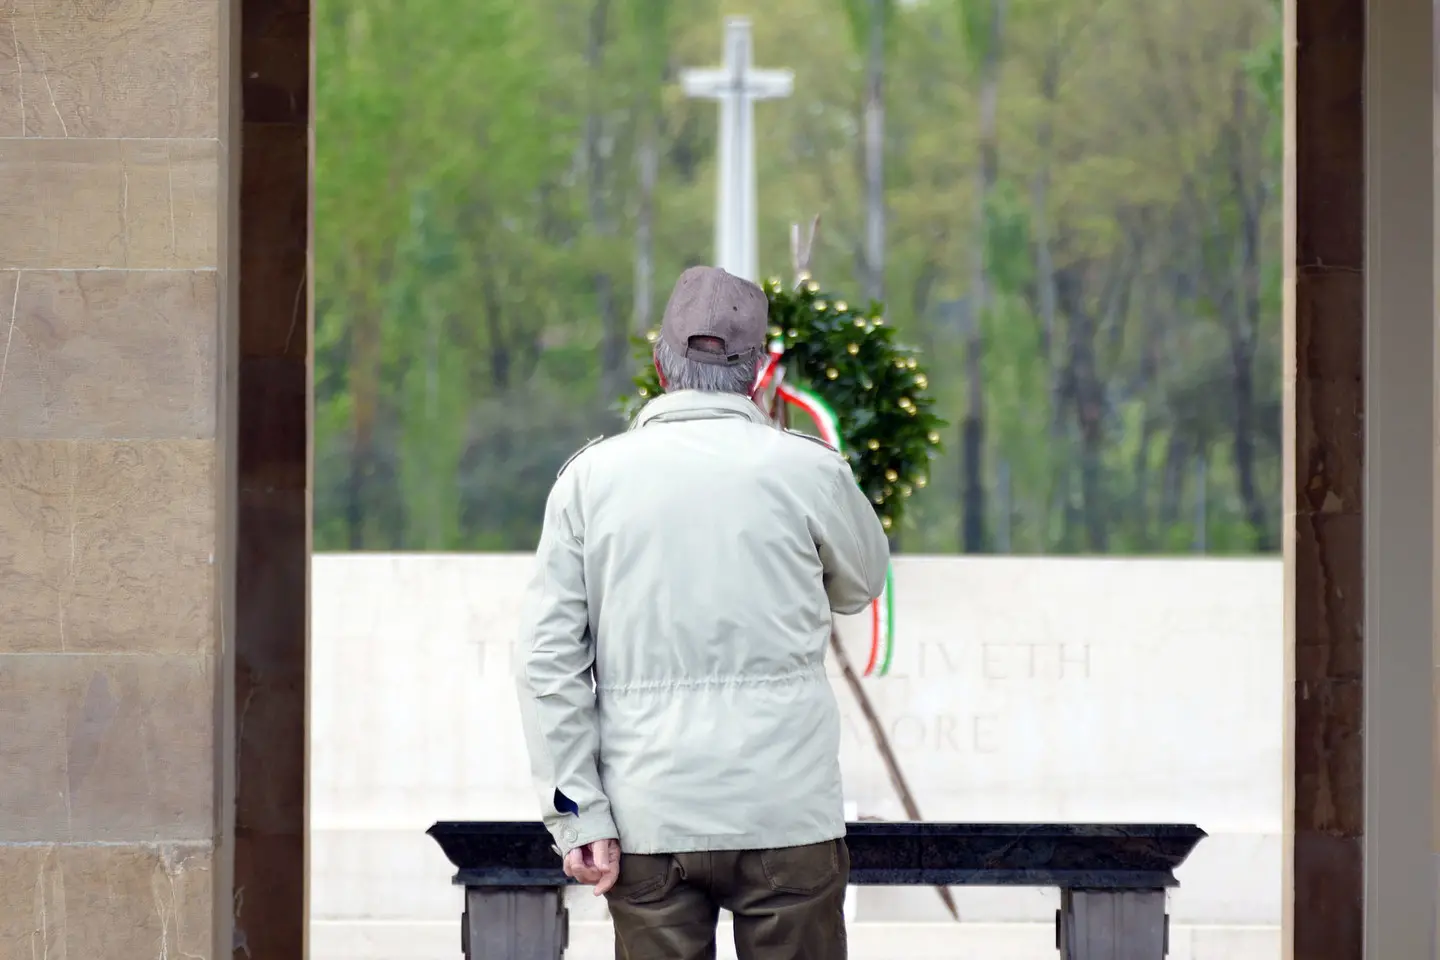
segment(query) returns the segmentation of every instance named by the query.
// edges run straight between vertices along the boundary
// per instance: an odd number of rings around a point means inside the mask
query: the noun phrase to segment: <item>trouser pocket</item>
[[[760,852],[760,859],[764,875],[773,891],[807,896],[815,894],[838,881],[841,876],[843,839],[807,845],[772,849]]]

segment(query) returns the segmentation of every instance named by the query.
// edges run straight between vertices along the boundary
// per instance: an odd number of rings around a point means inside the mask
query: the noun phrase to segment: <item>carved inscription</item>
[[[1089,679],[1092,670],[1091,649],[1088,643],[1023,642],[1017,643],[982,642],[978,643],[920,642],[917,652],[916,678],[971,676],[991,681],[1073,680]]]
[[[898,670],[879,683],[899,683],[913,693],[924,690],[930,703],[944,704],[939,711],[902,708],[895,713],[878,703],[883,729],[897,753],[909,754],[985,756],[1005,751],[1011,711],[1023,716],[1027,687],[1088,680],[1093,675],[1092,647],[1087,643],[1044,642],[920,641],[910,662],[911,672]],[[972,712],[944,709],[952,703],[964,705],[964,696],[988,690],[987,699],[1004,690],[1008,692],[1004,709]],[[867,745],[873,740],[868,724],[847,708],[845,737]],[[891,708],[913,705],[919,697],[908,697],[903,701],[885,699]],[[934,701],[936,691],[945,692],[946,700]]]
[[[945,712],[937,714],[902,714],[890,719],[882,719],[882,725],[892,746],[897,752],[986,755],[999,753],[1003,747],[1001,732],[1002,719],[998,714],[986,713],[969,714]],[[873,741],[868,723],[846,711],[843,735],[852,742],[868,744]]]

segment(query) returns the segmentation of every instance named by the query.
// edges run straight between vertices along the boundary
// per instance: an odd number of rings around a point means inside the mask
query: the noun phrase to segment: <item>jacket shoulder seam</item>
[[[833,453],[839,453],[838,449],[821,438],[802,432],[786,428],[783,432],[788,435],[798,437],[819,445]]]
[[[573,453],[565,460],[557,471],[556,476],[557,480],[566,471],[574,461],[589,449],[607,439],[606,435],[601,435],[588,441]]]

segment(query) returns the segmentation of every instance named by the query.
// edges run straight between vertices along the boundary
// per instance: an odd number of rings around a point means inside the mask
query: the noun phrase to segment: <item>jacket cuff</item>
[[[606,812],[590,812],[577,815],[563,815],[552,820],[547,825],[555,843],[556,852],[563,858],[573,849],[601,840],[610,839],[619,840],[618,832],[611,816]]]

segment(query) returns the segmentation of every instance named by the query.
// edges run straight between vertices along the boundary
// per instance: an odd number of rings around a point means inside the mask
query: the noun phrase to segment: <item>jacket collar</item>
[[[741,395],[685,390],[661,395],[647,402],[636,417],[631,429],[636,429],[653,422],[673,422],[709,419],[744,419],[760,424],[770,425],[771,421],[753,400]]]

